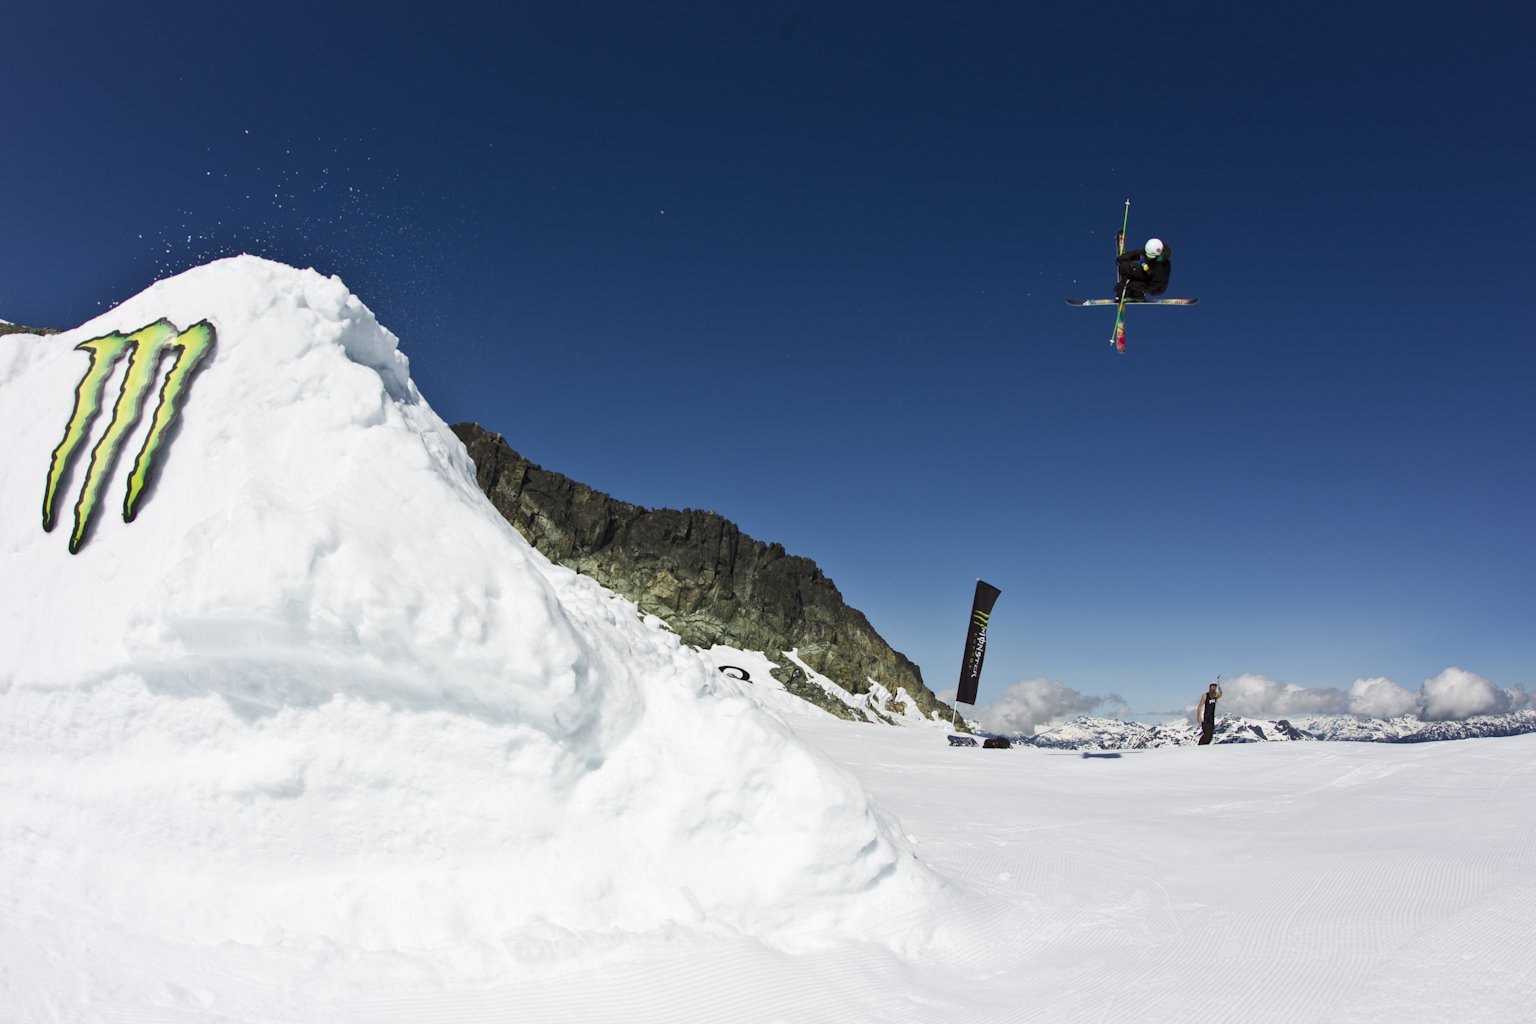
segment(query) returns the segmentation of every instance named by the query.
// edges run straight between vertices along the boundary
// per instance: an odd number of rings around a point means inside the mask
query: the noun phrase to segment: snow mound
[[[891,915],[910,920],[944,893],[852,779],[711,666],[624,601],[538,555],[482,498],[466,451],[418,393],[396,339],[339,280],[246,256],[219,261],[161,282],[82,327],[53,337],[14,336],[0,346],[0,570],[0,852],[0,901],[65,952],[69,919],[85,914],[101,932],[201,947],[437,953],[456,970],[493,972],[574,938],[691,928],[749,934],[787,949],[855,935],[896,947],[913,940]],[[84,455],[63,481],[63,523],[45,533],[39,515],[52,453],[60,446],[89,357],[75,346],[114,331],[127,334],[164,318],[180,330],[206,319],[217,332],[213,350],[193,380],[135,519],[119,514],[130,461],[149,430],[147,411],[103,490],[103,507],[77,554],[69,552],[70,506],[82,486]],[[92,429],[100,435],[111,412],[111,397]],[[105,393],[123,389],[119,366]]]

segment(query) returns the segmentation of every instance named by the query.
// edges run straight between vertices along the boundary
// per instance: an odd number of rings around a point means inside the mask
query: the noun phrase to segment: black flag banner
[[[956,700],[963,703],[975,704],[986,644],[986,630],[992,610],[1000,590],[978,579],[964,652]]]

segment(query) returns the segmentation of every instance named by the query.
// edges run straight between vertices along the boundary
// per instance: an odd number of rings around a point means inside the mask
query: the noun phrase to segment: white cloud
[[[1421,717],[1427,721],[1461,720],[1476,715],[1505,713],[1510,710],[1516,699],[1511,692],[1498,689],[1488,680],[1473,673],[1452,667],[1425,681],[1421,690]]]
[[[1534,706],[1536,702],[1521,686],[1503,690],[1481,676],[1453,667],[1425,681],[1417,693],[1406,689],[1383,677],[1357,679],[1347,693],[1332,687],[1311,688],[1277,682],[1260,675],[1247,674],[1223,683],[1224,696],[1218,708],[1222,713],[1264,718],[1312,714],[1347,714],[1375,718],[1416,715],[1426,721],[1462,720],[1476,715],[1501,714]]]
[[[978,717],[986,729],[996,733],[1015,734],[1030,734],[1040,724],[1091,712],[1107,699],[1088,695],[1042,678],[1014,683],[998,698],[979,710]],[[1123,703],[1122,699],[1111,696],[1111,700]]]
[[[1373,718],[1389,718],[1417,714],[1419,710],[1419,697],[1412,692],[1397,685],[1385,677],[1374,677],[1355,681],[1348,694],[1348,709],[1350,714]]]
[[[1221,714],[1267,719],[1309,715],[1350,715],[1382,719],[1411,715],[1427,721],[1460,720],[1476,715],[1499,714],[1536,707],[1536,697],[1521,686],[1503,690],[1481,676],[1456,668],[1450,668],[1425,682],[1418,692],[1401,687],[1386,677],[1360,678],[1346,691],[1333,687],[1305,687],[1249,673],[1222,682],[1224,694],[1217,708]],[[993,701],[978,707],[975,717],[986,730],[1006,734],[1029,734],[1042,725],[1086,714],[1130,717],[1134,714],[1120,695],[1092,696],[1040,677],[1015,683]],[[941,696],[952,702],[952,689]],[[1181,713],[1193,715],[1193,704]]]
[[[1349,698],[1337,688],[1307,688],[1292,684],[1276,682],[1260,675],[1246,674],[1222,683],[1223,697],[1217,708],[1222,713],[1263,718],[1283,717],[1288,715],[1349,713]]]

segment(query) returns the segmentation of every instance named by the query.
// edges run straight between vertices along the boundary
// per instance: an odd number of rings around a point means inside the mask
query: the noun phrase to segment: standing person
[[[1197,719],[1201,724],[1201,736],[1197,745],[1209,745],[1212,741],[1216,719],[1216,703],[1223,694],[1218,682],[1213,682],[1205,693],[1201,696],[1197,705]]]
[[[1126,251],[1117,258],[1118,279],[1114,297],[1119,298],[1123,291],[1126,302],[1144,301],[1148,297],[1162,294],[1166,290],[1171,274],[1171,249],[1159,238],[1150,238],[1143,248]]]

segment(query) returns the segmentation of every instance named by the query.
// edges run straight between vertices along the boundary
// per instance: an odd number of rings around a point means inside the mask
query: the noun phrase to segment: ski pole
[[[1117,307],[1116,317],[1110,343],[1120,354],[1124,354],[1124,323],[1125,293],[1124,282],[1118,282],[1119,274],[1117,262],[1117,286],[1119,301]],[[1123,255],[1125,236],[1128,227],[1128,218],[1130,199],[1127,197],[1121,231],[1117,237],[1117,255]]]

